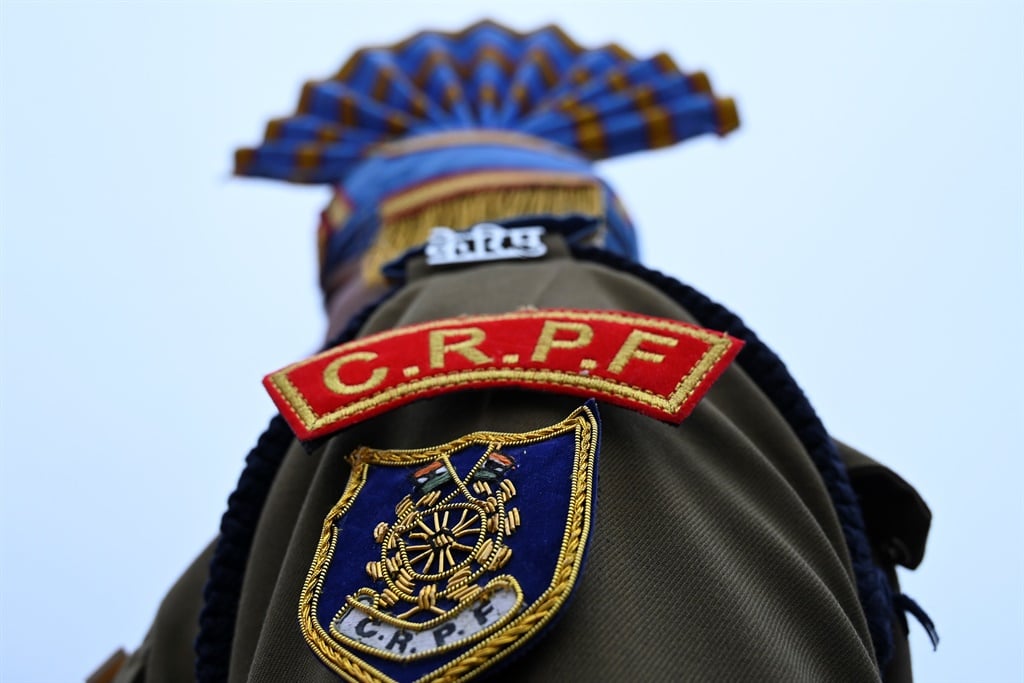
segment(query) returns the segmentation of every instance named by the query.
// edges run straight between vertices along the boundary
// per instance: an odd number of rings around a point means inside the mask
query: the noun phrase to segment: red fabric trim
[[[540,310],[494,315],[452,318],[391,330],[350,342],[271,374],[263,380],[268,392],[300,440],[324,437],[344,427],[418,399],[466,389],[514,387],[592,397],[629,408],[676,425],[688,415],[744,344],[726,334],[675,321],[615,311]]]

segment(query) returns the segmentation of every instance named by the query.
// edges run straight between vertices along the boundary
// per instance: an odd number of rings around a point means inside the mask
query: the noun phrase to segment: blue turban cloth
[[[340,265],[361,259],[366,280],[380,279],[382,265],[426,240],[431,227],[465,228],[479,222],[532,215],[582,215],[598,219],[602,227],[595,239],[604,248],[632,259],[638,258],[637,233],[611,188],[594,173],[596,160],[669,145],[704,133],[727,134],[739,125],[734,101],[716,97],[704,73],[684,74],[665,53],[639,60],[617,45],[584,50],[554,25],[523,34],[486,20],[457,33],[421,32],[393,46],[361,49],[331,78],[305,84],[296,114],[269,122],[262,145],[236,151],[235,174],[333,186],[334,196],[323,213],[319,233],[321,283],[328,289],[330,274]]]

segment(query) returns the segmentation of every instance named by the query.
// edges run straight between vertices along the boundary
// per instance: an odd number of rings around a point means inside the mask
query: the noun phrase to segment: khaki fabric
[[[198,622],[203,603],[202,592],[208,576],[208,569],[215,546],[215,541],[202,551],[170,590],[160,606],[153,623],[142,644],[126,661],[113,679],[115,683],[173,683],[192,680],[194,676],[194,663],[193,644],[198,634]]]
[[[827,493],[811,461],[782,417],[737,365],[727,370],[683,425],[673,426],[603,402],[596,513],[588,559],[573,598],[556,625],[523,656],[491,675],[499,681],[873,681],[879,678],[842,533]],[[296,445],[289,451],[276,478],[258,525],[243,587],[231,663],[230,681],[337,681],[302,638],[297,616],[299,597],[327,513],[340,497],[350,472],[345,457],[358,446],[405,449],[434,446],[478,430],[526,431],[557,423],[584,402],[574,397],[514,390],[491,390],[451,394],[410,404],[343,430],[310,455]],[[664,294],[635,278],[599,265],[558,258],[514,264],[493,264],[437,273],[415,280],[372,315],[363,334],[443,317],[511,311],[520,307],[614,309],[683,320],[690,316]],[[149,658],[145,680],[173,680],[175,669],[157,673],[175,655],[192,660],[176,638],[157,643],[151,637],[144,646]],[[897,680],[910,680],[905,643],[897,643],[902,653]]]
[[[912,569],[917,568],[923,559],[931,520],[931,513],[927,505],[914,488],[893,471],[850,446],[836,441],[849,473],[850,479],[862,506],[867,530],[882,564],[897,564]]]

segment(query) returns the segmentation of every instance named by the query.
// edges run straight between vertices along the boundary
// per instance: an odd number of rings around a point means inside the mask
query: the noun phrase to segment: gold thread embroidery
[[[384,221],[401,217],[409,212],[422,210],[433,202],[462,195],[468,192],[484,190],[527,188],[585,188],[597,186],[593,177],[577,173],[504,170],[468,172],[440,178],[405,190],[384,200],[379,211]]]
[[[378,354],[366,351],[358,351],[338,358],[326,366],[323,373],[323,380],[326,387],[334,393],[345,395],[357,394],[380,385],[384,380],[387,374],[387,370],[383,368],[377,368],[373,369],[368,379],[358,384],[350,385],[341,381],[339,374],[341,367],[351,362],[366,361],[371,361],[377,358]]]
[[[450,352],[458,353],[471,362],[477,365],[482,365],[493,361],[476,347],[485,340],[485,333],[482,329],[475,327],[462,327],[460,328],[434,330],[429,333],[429,359],[430,367],[435,369],[443,368],[445,355]],[[450,343],[446,341],[449,337],[459,337],[462,336],[467,337],[458,341]]]
[[[593,329],[584,323],[546,320],[531,357],[533,362],[545,362],[552,348],[566,349],[579,348],[587,345],[593,340]],[[575,331],[577,335],[575,339],[556,339],[556,334],[561,330]]]
[[[290,372],[332,354],[328,351],[287,367],[269,376],[269,380],[307,430],[311,431],[372,409],[399,398],[429,391],[440,386],[481,382],[495,383],[523,381],[592,390],[634,401],[672,414],[686,402],[731,347],[731,339],[719,333],[669,320],[644,318],[640,321],[644,326],[698,339],[708,345],[707,350],[690,373],[684,376],[667,397],[647,389],[612,379],[555,370],[492,367],[437,374],[392,387],[322,415],[315,414],[304,394],[287,378]],[[596,320],[628,324],[638,323],[638,317],[612,312],[549,311],[537,310],[496,315],[468,317],[463,321],[477,323],[542,317],[549,315],[572,320]],[[450,324],[453,320],[442,320],[390,330],[365,340],[349,342],[350,349]]]
[[[508,562],[513,552],[503,542],[518,526],[518,508],[507,506],[517,494],[512,480],[504,478],[504,469],[515,462],[490,443],[473,468],[462,479],[446,454],[433,454],[430,465],[417,471],[424,489],[450,483],[456,486],[442,500],[436,487],[414,504],[408,495],[395,506],[395,524],[379,523],[372,534],[380,547],[380,560],[368,563],[365,569],[373,581],[383,580],[387,587],[379,594],[366,586],[346,598],[346,604],[335,614],[328,631],[343,644],[391,661],[409,661],[435,655],[476,641],[513,618],[524,598],[515,577],[504,575],[493,577],[481,588],[479,581]],[[436,640],[439,632],[445,640],[455,632],[454,617],[484,600],[491,600],[501,592],[506,608],[494,623],[451,642],[435,640],[436,646],[418,644],[418,651],[385,652],[345,633],[340,626],[347,620],[355,635],[371,636],[352,624],[351,615],[370,617],[374,625],[387,624],[412,634],[432,631]],[[400,614],[379,610],[393,608],[400,601],[413,606]],[[435,617],[415,623],[407,618],[421,612],[433,613]],[[458,601],[454,608],[442,609],[436,606],[439,598]],[[483,499],[474,497],[465,482],[471,482]],[[491,491],[491,481],[501,481],[498,492]],[[473,546],[465,545],[470,535],[476,537]],[[417,593],[416,582],[427,582]],[[515,597],[512,605],[507,603],[510,592]]]
[[[637,359],[657,364],[664,361],[665,355],[640,349],[640,345],[644,342],[673,348],[679,344],[677,339],[634,329],[630,334],[609,365],[609,373],[620,374],[631,359]]]
[[[473,635],[477,638],[484,637],[499,629],[509,621],[522,606],[523,598],[522,592],[517,583],[510,576],[500,575],[489,582],[489,586],[499,585],[514,592],[516,596],[516,601],[514,609],[507,617],[498,621]],[[391,661],[403,661],[401,657],[390,655],[343,636],[332,628],[331,635],[335,637],[340,637],[346,645],[360,651]],[[474,639],[464,638],[446,644],[423,654],[424,657],[432,656],[463,647]],[[454,611],[464,611],[472,608],[474,599],[479,599],[484,591],[475,591],[467,588],[465,594],[456,593],[452,595],[466,601],[466,604]],[[401,620],[390,618],[382,614],[381,621],[400,628],[405,626]],[[429,629],[442,622],[443,618],[419,624],[422,628]],[[409,660],[418,659],[422,657],[410,657]],[[356,602],[349,599],[348,604]]]
[[[494,221],[522,215],[579,213],[590,216],[599,216],[604,214],[604,193],[595,178],[577,174],[550,172],[540,173],[517,171],[491,171],[466,173],[443,178],[405,190],[383,201],[380,208],[381,224],[377,237],[364,256],[362,263],[363,278],[369,283],[383,282],[381,267],[416,245],[425,243],[432,228],[438,226],[463,229],[484,221]]]
[[[595,415],[585,405],[558,424],[523,434],[480,432],[468,435],[439,447],[406,451],[382,451],[365,448],[358,449],[349,456],[352,472],[341,497],[326,516],[316,551],[300,595],[298,615],[304,638],[317,655],[335,672],[351,681],[387,682],[392,680],[363,661],[332,645],[332,640],[315,617],[328,566],[336,550],[338,534],[335,520],[347,511],[366,483],[369,463],[414,464],[427,461],[444,453],[452,453],[469,443],[490,443],[496,445],[535,443],[556,435],[573,431],[575,446],[567,520],[552,579],[547,589],[528,607],[457,658],[420,679],[417,683],[464,681],[480,670],[502,660],[543,627],[566,601],[579,574],[583,558],[582,547],[590,530],[597,426]]]

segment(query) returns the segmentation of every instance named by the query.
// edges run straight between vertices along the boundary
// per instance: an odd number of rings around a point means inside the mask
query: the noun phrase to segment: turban
[[[322,215],[318,236],[322,285],[327,288],[334,268],[359,258],[366,281],[380,281],[382,265],[426,240],[431,227],[465,228],[479,222],[534,215],[585,216],[596,219],[601,228],[593,239],[610,251],[635,259],[638,251],[636,233],[620,201],[594,170],[595,161],[642,150],[664,147],[706,133],[725,135],[739,125],[734,101],[714,96],[706,74],[682,72],[666,53],[640,60],[616,44],[585,50],[554,25],[522,34],[488,20],[456,33],[421,32],[393,46],[359,49],[333,77],[304,85],[296,114],[269,122],[262,145],[236,151],[235,174],[332,186],[333,197]]]

